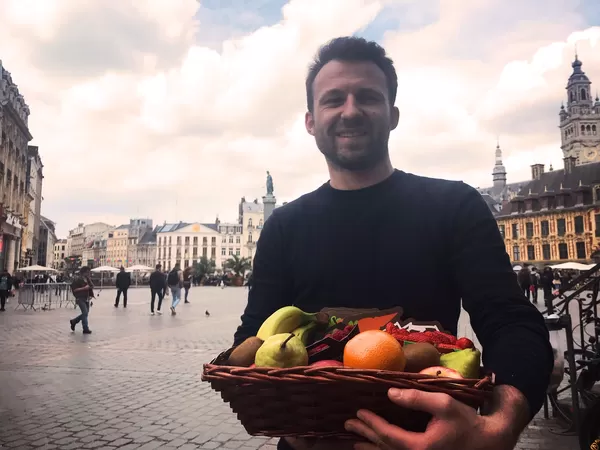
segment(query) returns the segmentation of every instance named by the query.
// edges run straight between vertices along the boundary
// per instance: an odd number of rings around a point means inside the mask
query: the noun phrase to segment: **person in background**
[[[531,287],[530,289],[532,293],[532,302],[537,304],[538,302],[538,292],[540,281],[540,276],[535,266],[531,266]]]
[[[4,312],[5,310],[6,301],[10,294],[13,284],[13,279],[8,271],[5,268],[0,275],[0,312]]]
[[[71,289],[76,299],[76,302],[80,309],[81,314],[75,318],[70,320],[70,327],[73,332],[77,324],[81,321],[83,329],[83,334],[91,334],[92,332],[89,328],[88,321],[88,317],[90,305],[89,304],[90,294],[93,293],[93,285],[89,279],[90,268],[84,265],[79,271],[79,275],[75,277],[75,278],[71,285]]]
[[[177,262],[174,267],[169,273],[167,279],[168,286],[171,292],[172,296],[172,304],[170,308],[172,315],[176,315],[176,308],[180,301],[181,297],[181,291],[183,284],[183,275],[180,266]]]
[[[545,305],[547,309],[547,314],[550,315],[554,313],[553,304],[553,282],[554,276],[552,268],[549,266],[545,266],[542,273],[540,277],[540,282],[542,286],[544,297]]]
[[[161,270],[161,264],[157,264],[156,269],[150,276],[149,280],[149,284],[151,291],[151,315],[155,314],[154,306],[155,304],[155,299],[158,295],[158,303],[156,313],[160,315],[162,314],[161,307],[165,292],[167,287],[166,278],[165,274]]]
[[[531,273],[527,265],[523,265],[521,269],[518,274],[518,281],[520,286],[528,301],[530,300],[531,296],[531,289],[530,291],[531,283]]]
[[[189,266],[183,272],[183,277],[184,299],[184,303],[190,303],[188,300],[188,296],[191,286],[193,267]]]
[[[117,275],[116,280],[117,295],[116,297],[114,306],[118,307],[121,294],[123,292],[123,307],[126,308],[127,306],[127,291],[131,284],[131,278],[129,273],[125,271],[125,267],[121,267],[120,271]]]

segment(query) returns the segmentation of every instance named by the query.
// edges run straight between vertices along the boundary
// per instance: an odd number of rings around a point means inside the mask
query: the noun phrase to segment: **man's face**
[[[342,169],[353,171],[368,170],[387,158],[389,133],[398,126],[399,110],[390,104],[387,81],[382,70],[372,62],[350,62],[334,60],[326,64],[319,72],[313,84],[313,93],[314,105],[312,113],[307,112],[305,120],[307,131],[314,136],[318,147],[330,163]]]

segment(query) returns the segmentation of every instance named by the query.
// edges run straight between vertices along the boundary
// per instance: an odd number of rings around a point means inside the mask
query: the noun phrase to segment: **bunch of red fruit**
[[[416,343],[430,343],[440,350],[460,350],[468,348],[474,348],[474,344],[470,339],[463,337],[458,339],[454,336],[450,334],[438,331],[410,332],[406,329],[397,327],[392,323],[388,323],[386,326],[385,331],[395,337],[402,344],[406,341]]]
[[[342,329],[336,329],[331,333],[327,334],[324,338],[329,337],[337,341],[341,341],[345,338],[351,333],[355,326],[353,325],[347,325]],[[321,344],[312,348],[308,351],[309,357],[324,350],[330,347],[326,344]]]

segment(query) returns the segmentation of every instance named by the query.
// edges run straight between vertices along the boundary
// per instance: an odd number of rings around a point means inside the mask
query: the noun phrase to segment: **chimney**
[[[544,172],[544,164],[533,164],[535,165],[531,165],[532,173],[532,180],[540,180],[542,175]]]
[[[564,164],[564,166],[565,174],[569,174],[572,173],[574,168],[576,164],[576,157],[570,156],[563,158]]]

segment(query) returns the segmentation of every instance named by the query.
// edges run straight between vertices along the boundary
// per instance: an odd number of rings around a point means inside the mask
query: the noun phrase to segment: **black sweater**
[[[393,175],[377,185],[358,190],[344,191],[333,189],[328,182],[315,191],[275,210],[265,224],[257,245],[253,272],[254,284],[234,340],[236,345],[256,333],[262,322],[279,307],[292,304],[310,313],[325,307],[382,308],[403,307],[405,317],[439,321],[446,330],[455,334],[462,303],[483,349],[483,366],[495,372],[497,384],[509,384],[520,390],[527,398],[532,416],[541,409],[553,364],[553,354],[543,316],[525,298],[514,273],[495,219],[479,193],[465,183],[421,177],[396,170]]]

